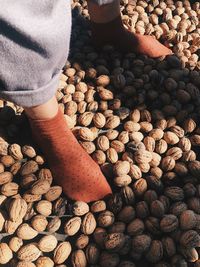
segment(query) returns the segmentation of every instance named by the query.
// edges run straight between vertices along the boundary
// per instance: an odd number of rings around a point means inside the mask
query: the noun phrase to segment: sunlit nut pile
[[[88,17],[85,3],[74,2],[74,20],[71,56],[64,69],[57,93],[57,98],[65,116],[67,123],[82,146],[100,166],[112,187],[113,195],[106,199],[87,204],[81,201],[71,202],[62,193],[62,188],[54,184],[52,175],[45,163],[45,159],[31,145],[10,144],[0,137],[0,266],[19,267],[87,267],[137,267],[142,266],[167,267],[188,266],[199,267],[200,227],[200,128],[199,124],[200,108],[200,75],[197,64],[183,66],[182,61],[175,56],[171,56],[164,59],[153,59],[133,54],[122,55],[109,46],[104,47],[102,52],[97,53],[91,45],[87,31],[87,23],[78,14]],[[14,116],[15,112],[19,113],[23,110],[11,103],[1,102],[0,123],[3,127],[0,131],[6,137],[14,137],[23,121],[23,116]],[[164,6],[164,2],[147,1],[149,6],[143,7],[150,13],[159,15],[159,6]],[[176,13],[180,16],[189,12],[188,1],[183,1],[184,12],[174,10],[173,2],[165,1],[175,18]],[[138,1],[136,8],[133,0],[134,11],[141,12],[143,1]],[[196,2],[190,12],[198,15],[198,3]],[[122,3],[122,12],[128,12],[128,3]],[[170,41],[179,57],[175,43]],[[174,6],[181,7],[181,2],[177,1]],[[191,21],[193,14],[185,20]]]
[[[200,2],[198,1],[191,5],[190,1],[176,1],[170,0],[164,1],[160,0],[146,1],[124,0],[123,3],[122,11],[124,15],[123,18],[125,25],[134,32],[144,34],[152,35],[163,42],[173,50],[180,58],[183,65],[193,68],[197,65],[200,70],[199,59],[200,35],[200,26],[199,22],[200,12]]]
[[[200,2],[198,1],[191,3],[187,0],[180,1],[166,0],[121,0],[121,10],[123,15],[122,18],[125,26],[130,30],[136,33],[155,36],[159,40],[172,49],[180,58],[183,65],[192,68],[198,67],[200,69],[199,57],[200,37],[200,25],[199,21],[200,13]],[[80,3],[76,2],[73,4],[77,7],[82,8]],[[85,8],[82,13],[88,17],[88,12]],[[86,4],[84,1],[83,7],[86,8]]]

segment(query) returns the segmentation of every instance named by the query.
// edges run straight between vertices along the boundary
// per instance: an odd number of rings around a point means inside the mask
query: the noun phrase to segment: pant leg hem
[[[40,105],[45,103],[49,100],[55,95],[59,82],[60,75],[62,71],[59,71],[59,72],[55,74],[48,84],[45,85],[37,89],[30,90],[14,91],[8,91],[0,90],[0,98],[1,98],[6,101],[13,102],[17,105],[19,106],[26,107],[31,107]]]

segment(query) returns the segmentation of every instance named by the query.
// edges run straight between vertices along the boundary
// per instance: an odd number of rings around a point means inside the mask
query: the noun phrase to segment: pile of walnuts
[[[0,265],[12,267],[87,267],[128,267],[151,266],[157,267],[200,266],[200,141],[200,77],[198,60],[191,63],[198,53],[195,46],[199,46],[199,2],[190,6],[188,1],[153,1],[122,1],[121,5],[125,24],[131,26],[135,32],[154,34],[157,39],[168,41],[176,54],[165,58],[154,59],[132,53],[123,55],[107,44],[99,53],[91,46],[87,28],[87,22],[83,19],[88,15],[85,2],[73,2],[74,23],[70,58],[63,71],[56,96],[67,123],[81,145],[101,167],[113,190],[113,196],[88,204],[80,201],[72,202],[62,193],[62,188],[54,184],[52,175],[43,158],[34,147],[13,142],[9,142],[4,138],[0,138]],[[9,103],[1,101],[0,114],[0,135],[14,139],[24,121],[21,108]],[[188,58],[187,64],[183,64],[182,52]],[[152,32],[142,32],[144,26]],[[184,48],[180,52],[181,44]]]

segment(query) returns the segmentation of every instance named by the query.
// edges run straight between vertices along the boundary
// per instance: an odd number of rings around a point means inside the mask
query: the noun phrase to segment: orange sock
[[[57,115],[53,118],[48,120],[37,120],[29,119],[34,139],[38,144],[42,150],[48,162],[54,178],[55,182],[63,187],[63,192],[71,199],[89,202],[101,199],[112,192],[110,187],[102,173],[100,168],[84,150],[80,145],[68,127],[61,111],[59,110]]]
[[[134,34],[127,30],[123,25],[122,21],[121,16],[119,16],[111,22],[105,23],[96,23],[91,21],[92,40],[94,44],[97,48],[101,48],[104,44],[110,44],[118,49],[123,52],[134,52],[143,54],[147,55],[151,57],[158,57],[167,55],[172,54],[172,51],[163,45],[151,36],[146,35]]]

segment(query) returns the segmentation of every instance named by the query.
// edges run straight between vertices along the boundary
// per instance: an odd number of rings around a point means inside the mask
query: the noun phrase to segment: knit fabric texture
[[[89,202],[101,199],[110,194],[111,194],[111,189],[99,166],[93,160],[80,145],[69,128],[68,129],[67,124],[61,111],[59,110],[57,115],[53,118],[48,120],[35,120],[29,119],[34,139],[38,144],[42,150],[53,174],[54,180],[57,184],[61,185],[65,194],[71,199]]]

